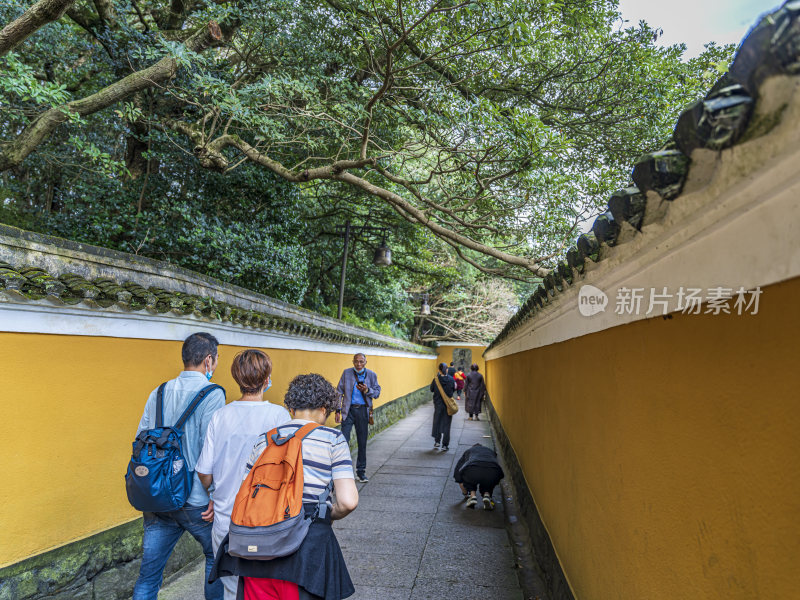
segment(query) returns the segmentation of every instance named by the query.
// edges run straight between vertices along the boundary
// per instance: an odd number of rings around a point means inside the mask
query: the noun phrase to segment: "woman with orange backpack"
[[[240,576],[237,600],[336,600],[351,596],[355,591],[330,522],[346,516],[358,506],[358,496],[348,444],[340,431],[323,425],[340,400],[333,386],[319,374],[310,374],[294,377],[283,400],[293,418],[290,422],[265,433],[254,447],[247,466],[249,473],[243,482],[233,507],[230,534],[222,541],[211,577]],[[281,546],[292,549],[288,555],[280,552]],[[331,503],[329,494],[332,487],[336,501]],[[251,553],[255,559],[244,558]],[[293,532],[287,535],[288,526]]]

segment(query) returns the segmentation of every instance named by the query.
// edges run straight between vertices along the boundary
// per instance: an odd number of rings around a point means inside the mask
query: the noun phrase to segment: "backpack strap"
[[[445,393],[438,374],[435,377],[435,382],[443,402],[448,396]]]
[[[333,487],[333,479],[328,484],[325,489],[318,497],[318,505],[316,513],[315,518],[325,519],[328,509],[327,505],[327,501],[332,491]]]
[[[293,438],[297,437],[302,440],[320,425],[312,422],[310,422],[284,436],[279,435],[280,426],[275,428],[275,433],[270,436],[267,440],[267,446],[270,438],[277,446],[285,444]],[[266,439],[267,434],[264,434]]]
[[[205,387],[197,393],[173,427],[173,429],[182,430],[185,423],[208,394],[216,389],[220,389],[225,397],[225,390],[219,384],[212,384]]]
[[[164,390],[167,382],[164,382],[158,387],[157,392],[156,419],[156,428],[160,428],[163,427],[163,400]]]

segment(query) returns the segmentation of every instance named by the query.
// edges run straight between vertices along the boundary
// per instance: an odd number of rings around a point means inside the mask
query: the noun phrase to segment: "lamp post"
[[[344,247],[342,263],[338,305],[337,312],[337,318],[341,320],[343,307],[347,262],[349,250],[349,244],[351,233],[353,230],[351,223],[348,219],[345,225],[337,228],[337,233],[344,236]],[[377,266],[389,266],[392,264],[391,257],[391,250],[386,243],[388,228],[366,226],[362,226],[358,228],[358,232],[382,233],[382,241],[380,246],[376,250],[373,259],[373,263]]]
[[[341,272],[339,295],[337,314],[337,319],[341,319],[343,306],[345,281],[346,277],[346,272],[351,224],[349,220],[346,223],[344,231],[344,248]]]

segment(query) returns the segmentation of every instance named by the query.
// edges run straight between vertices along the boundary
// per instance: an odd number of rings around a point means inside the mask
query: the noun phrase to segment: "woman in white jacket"
[[[213,520],[212,537],[213,548],[216,553],[221,542],[228,532],[233,504],[246,470],[247,460],[254,445],[263,433],[287,422],[292,418],[285,408],[263,400],[263,394],[271,385],[272,364],[269,356],[260,350],[248,349],[236,355],[231,368],[232,377],[240,385],[241,397],[216,412],[209,423],[203,448],[195,468],[203,485],[210,490],[212,499],[206,520]],[[238,577],[222,577],[226,600],[236,600]]]

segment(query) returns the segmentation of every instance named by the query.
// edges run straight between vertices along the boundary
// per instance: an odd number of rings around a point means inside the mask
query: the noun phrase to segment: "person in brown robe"
[[[485,381],[482,374],[478,372],[478,364],[472,363],[470,373],[466,375],[466,381],[464,390],[466,399],[465,404],[465,409],[469,416],[468,420],[473,420],[473,415],[475,420],[479,420],[479,415],[481,411],[481,406],[486,393]]]

